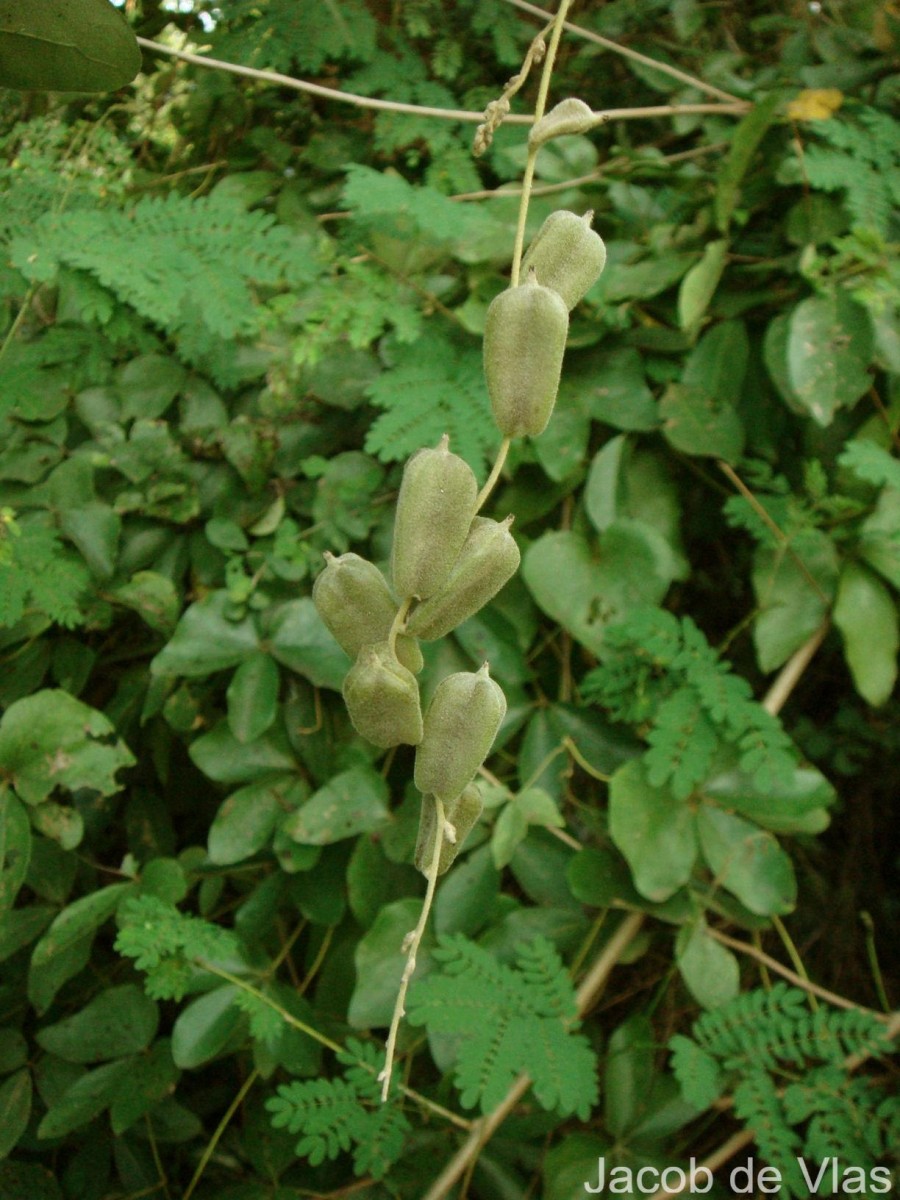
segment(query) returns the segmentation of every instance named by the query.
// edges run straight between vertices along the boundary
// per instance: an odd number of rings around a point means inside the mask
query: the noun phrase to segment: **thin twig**
[[[715,940],[739,953],[751,958],[778,974],[799,988],[822,999],[834,1007],[866,1013],[880,1020],[887,1020],[886,1015],[856,1003],[799,975],[757,947],[709,926],[707,932]]]
[[[502,1101],[489,1113],[473,1124],[469,1136],[430,1187],[422,1200],[442,1200],[479,1154],[482,1148],[528,1090],[531,1083],[530,1077],[523,1073],[515,1081]],[[639,931],[644,921],[644,914],[632,913],[624,919],[608,941],[579,986],[576,995],[579,1020],[595,1005],[611,972]]]
[[[824,640],[830,626],[830,618],[826,618],[803,645],[794,654],[783,667],[762,702],[762,707],[773,715],[778,714]]]
[[[566,31],[603,47],[619,55],[655,69],[697,89],[725,101],[740,103],[740,98],[666,63],[658,61],[573,23],[566,22],[564,26]],[[514,7],[544,20],[549,19],[552,14],[524,0],[505,0]]]
[[[254,1084],[261,1074],[259,1068],[254,1068],[242,1085],[219,1122],[202,1155],[194,1174],[183,1195],[183,1200],[189,1200],[201,1178],[222,1136],[237,1110]]]
[[[794,562],[812,588],[825,605],[831,603],[806,564],[793,548],[788,537],[745,483],[731,466],[723,460],[718,460],[717,465],[770,531]]]
[[[498,480],[506,459],[511,443],[511,438],[507,436],[502,441],[497,453],[495,461],[488,479],[476,498],[476,513],[480,510],[490,495]]]
[[[168,56],[203,68],[219,70],[260,82],[267,83],[368,110],[393,112],[480,125],[484,120],[483,112],[430,106],[369,97],[324,86],[278,72],[241,65],[212,57],[176,49],[138,36],[137,43],[150,52]],[[727,103],[711,105],[706,104],[668,105],[604,110],[595,113],[595,124],[599,126],[613,120],[638,119],[711,112],[727,115],[742,115],[751,107],[748,103],[722,93]],[[505,123],[531,125],[535,119],[532,114],[511,114],[505,116]],[[647,59],[651,64],[664,71],[666,65]]]

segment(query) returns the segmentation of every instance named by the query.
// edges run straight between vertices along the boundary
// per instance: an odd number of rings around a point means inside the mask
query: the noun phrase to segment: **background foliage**
[[[418,811],[406,752],[382,760],[352,732],[338,695],[347,660],[320,623],[309,594],[325,550],[388,558],[394,497],[405,457],[444,434],[484,480],[496,447],[482,378],[480,336],[487,304],[507,283],[525,146],[523,126],[503,126],[483,159],[470,157],[471,123],[353,106],[147,52],[135,85],[96,99],[5,92],[0,123],[0,959],[0,1195],[82,1200],[130,1196],[423,1196],[474,1118],[502,1105],[523,1070],[534,1082],[491,1140],[467,1156],[467,1195],[486,1198],[579,1197],[599,1158],[633,1167],[700,1159],[745,1125],[797,1195],[796,1155],[897,1168],[900,1122],[887,1012],[898,1003],[897,668],[900,573],[900,362],[898,14],[890,3],[710,6],[691,0],[585,0],[572,18],[601,42],[566,34],[551,92],[601,109],[717,103],[695,79],[747,103],[742,111],[653,113],[550,143],[540,154],[529,229],[555,208],[594,209],[610,265],[574,315],[559,404],[543,438],[515,446],[489,515],[515,513],[524,569],[489,607],[427,653],[423,687],[488,659],[510,702],[489,770],[486,815],[440,888],[400,1044],[403,1071],[388,1106],[377,1103],[381,1042],[425,884],[411,865]],[[138,35],[379,99],[476,112],[499,95],[540,25],[504,0],[179,4],[126,4]],[[761,949],[829,990],[822,1001],[772,984]],[[607,49],[603,38],[689,73],[681,79]],[[526,113],[533,79],[512,107]]]

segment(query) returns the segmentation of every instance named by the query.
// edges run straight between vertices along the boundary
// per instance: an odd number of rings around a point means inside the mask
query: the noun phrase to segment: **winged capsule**
[[[452,827],[452,839],[445,827],[439,854],[438,875],[443,875],[458,855],[468,835],[478,820],[483,810],[483,802],[477,784],[471,783],[457,799],[445,805],[445,818]],[[433,856],[437,814],[435,801],[433,795],[423,795],[422,806],[414,861],[417,869],[428,876]]]
[[[325,552],[326,566],[319,574],[313,586],[312,597],[317,611],[334,638],[351,658],[355,658],[364,644],[386,641],[397,610],[397,604],[381,571],[371,562],[354,553],[348,553],[338,556]],[[423,659],[416,639],[407,635],[398,635],[396,642],[397,657],[406,668],[415,673],[422,669]]]
[[[495,422],[504,437],[537,436],[546,428],[556,401],[568,328],[568,309],[558,292],[539,283],[532,269],[521,286],[509,288],[495,297],[488,309],[484,334],[484,369]]]
[[[598,279],[606,264],[607,253],[603,240],[592,228],[593,211],[589,211],[582,216],[566,210],[560,210],[549,214],[531,244],[522,261],[523,275],[533,268],[539,283],[559,293],[570,312]]]
[[[506,701],[502,689],[490,678],[487,663],[477,673],[461,672],[450,675],[438,685],[424,718],[424,736],[417,749],[414,773],[415,786],[424,794],[433,794],[446,803],[455,800],[469,784],[489,752],[506,711]]]
[[[510,530],[513,516],[502,522],[476,517],[450,576],[442,589],[416,607],[407,624],[408,632],[426,641],[436,640],[444,636],[483,607],[517,571],[521,554]]]
[[[447,580],[465,541],[476,511],[477,483],[473,472],[465,460],[449,451],[449,439],[445,434],[437,448],[419,450],[407,461],[397,501],[391,567],[393,582],[399,596],[426,599],[439,590]]]
[[[361,647],[355,664],[346,675],[343,687],[343,697],[353,726],[361,736],[383,749],[402,744],[417,745],[423,738],[423,727],[418,686],[413,674],[403,666],[386,641]]]

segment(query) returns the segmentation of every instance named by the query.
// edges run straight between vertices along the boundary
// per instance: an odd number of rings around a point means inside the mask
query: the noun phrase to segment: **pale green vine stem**
[[[797,973],[807,986],[810,981],[805,966],[795,944],[781,918],[776,914],[772,914],[771,921]],[[819,1007],[817,998],[807,987],[806,989],[811,1011],[816,1012]]]
[[[476,498],[476,512],[480,510],[490,495],[499,478],[507,457],[511,442],[510,437],[505,437],[501,443],[489,477]]]
[[[511,273],[511,287],[518,287],[521,262],[524,246],[526,220],[538,151],[540,147],[529,145],[528,155],[523,176],[522,189]],[[566,15],[571,4],[571,0],[561,0],[554,22],[549,44],[542,68],[537,99],[534,110],[533,119],[536,124],[544,115],[553,69]]]
[[[303,1033],[324,1047],[336,1054],[345,1053],[345,1048],[319,1031],[296,1017],[276,1001],[261,992],[251,984],[223,968],[202,960],[196,960],[203,969],[251,995],[281,1016],[287,1025]],[[401,1090],[404,1095],[425,1109],[463,1130],[468,1131],[471,1126],[471,1122],[422,1095],[413,1089],[402,1085]],[[370,1064],[362,1060],[358,1060],[360,1066],[365,1070],[375,1072]]]
[[[200,1180],[221,1138],[238,1109],[261,1074],[259,1070],[255,1068],[247,1077],[219,1122],[203,1153],[193,1176],[184,1193],[182,1200],[189,1200]]]
[[[382,1083],[381,1099],[384,1103],[388,1097],[400,1022],[405,1014],[405,1000],[408,986],[416,967],[416,957],[427,923],[434,897],[440,865],[440,857],[447,824],[443,804],[439,798],[434,796],[436,810],[433,852],[428,872],[426,893],[417,925],[404,940],[403,948],[408,953],[399,987],[386,1044],[385,1065],[378,1078]]]
[[[388,642],[390,651],[393,655],[396,651],[396,642],[398,635],[402,630],[405,624],[413,599],[412,597],[406,597],[402,602],[399,607],[392,623],[388,636]]]

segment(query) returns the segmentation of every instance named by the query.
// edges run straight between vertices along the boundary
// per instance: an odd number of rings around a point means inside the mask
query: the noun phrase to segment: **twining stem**
[[[476,498],[476,512],[480,511],[492,491],[498,480],[503,467],[511,444],[511,438],[507,436],[502,441],[489,477]]]
[[[518,286],[524,243],[526,220],[538,151],[540,147],[529,145],[528,154],[524,171],[511,274],[511,286]],[[554,22],[551,37],[546,56],[543,63],[537,99],[534,110],[534,119],[535,125],[544,116],[552,73],[566,15],[572,0],[561,0]]]
[[[436,811],[433,852],[427,876],[427,889],[417,925],[404,941],[404,947],[407,951],[407,958],[401,978],[386,1045],[385,1065],[379,1076],[382,1086],[381,1098],[384,1103],[388,1098],[398,1033],[400,1022],[405,1014],[405,1000],[408,986],[416,967],[416,957],[427,923],[434,897],[440,864],[440,858],[445,832],[445,816],[443,803],[435,795],[434,800]]]
[[[221,1138],[244,1099],[261,1074],[259,1069],[255,1068],[247,1077],[218,1124],[204,1151],[192,1178],[183,1194],[183,1200],[189,1200],[200,1180]]]
[[[798,975],[808,984],[809,977],[798,950],[786,927],[780,917],[776,914],[771,914],[772,923]],[[807,989],[807,995],[812,1012],[818,1011],[819,1005],[815,995]]]
[[[388,636],[389,649],[392,654],[396,654],[396,640],[398,635],[401,631],[405,624],[413,598],[408,596],[403,601],[399,607],[391,626]]]

